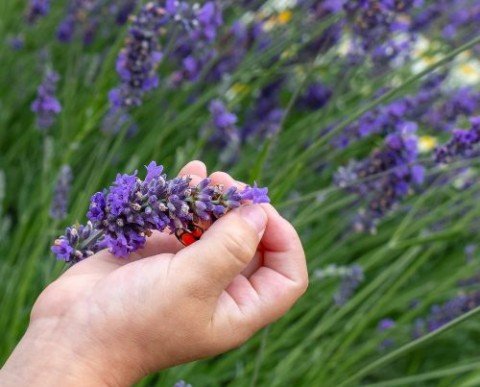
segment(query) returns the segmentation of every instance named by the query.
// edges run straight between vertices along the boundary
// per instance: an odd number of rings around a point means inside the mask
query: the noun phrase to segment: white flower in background
[[[420,153],[428,153],[432,151],[437,145],[439,140],[435,137],[427,135],[423,135],[425,136],[420,136],[418,140],[418,148]]]
[[[443,56],[438,50],[438,46],[432,43],[431,41],[420,35],[417,39],[414,45],[412,57],[414,60],[412,67],[412,71],[415,73],[419,73],[423,71],[430,66],[439,60],[443,58]]]
[[[456,61],[456,64],[452,71],[451,80],[452,86],[458,86],[475,85],[480,82],[480,61],[472,56],[470,52],[467,52],[460,54]]]
[[[269,0],[271,1],[267,2],[266,7],[271,8],[276,11],[279,12],[284,11],[284,10],[293,8],[296,5],[297,1],[295,0]]]

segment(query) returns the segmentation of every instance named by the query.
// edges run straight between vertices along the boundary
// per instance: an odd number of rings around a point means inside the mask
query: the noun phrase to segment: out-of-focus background
[[[479,219],[480,91],[480,2],[476,0],[338,0],[247,1],[21,0],[0,2],[0,332],[0,361],[5,361],[26,328],[32,304],[42,289],[66,268],[51,255],[49,246],[68,224],[84,223],[90,195],[109,185],[117,173],[130,173],[155,159],[172,176],[190,159],[203,159],[211,170],[226,170],[240,180],[269,187],[273,203],[299,229],[307,254],[311,284],[307,293],[285,317],[265,329],[241,348],[216,358],[185,365],[146,378],[139,386],[169,386],[182,379],[194,386],[403,386],[480,386],[480,296]]]

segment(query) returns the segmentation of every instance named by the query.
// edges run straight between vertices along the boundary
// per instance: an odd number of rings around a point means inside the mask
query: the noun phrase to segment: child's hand
[[[150,238],[145,249],[125,260],[117,258],[104,251],[72,267],[41,294],[32,311],[30,328],[1,373],[0,381],[17,385],[100,385],[129,385],[148,373],[181,363],[221,353],[240,345],[261,328],[282,316],[306,290],[308,280],[304,254],[300,240],[293,227],[270,205],[250,205],[234,210],[214,223],[204,234],[201,240],[184,249],[173,235],[157,233]],[[183,168],[182,174],[192,176],[194,184],[206,176],[206,168],[201,162],[192,162]],[[240,185],[225,173],[214,173],[211,177],[214,184]]]

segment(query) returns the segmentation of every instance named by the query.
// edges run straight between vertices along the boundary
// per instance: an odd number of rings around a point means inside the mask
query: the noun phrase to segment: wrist
[[[107,353],[102,354],[103,348],[98,348],[82,338],[82,332],[74,333],[64,329],[58,321],[45,319],[31,324],[20,342],[0,372],[0,385],[5,386],[31,385],[40,386],[102,386],[129,386],[142,376],[137,377],[127,370],[124,364],[109,365],[110,361]]]

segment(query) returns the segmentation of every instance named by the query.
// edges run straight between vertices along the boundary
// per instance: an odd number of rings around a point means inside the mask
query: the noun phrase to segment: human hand
[[[42,292],[32,311],[30,325],[23,339],[0,373],[0,384],[46,386],[59,383],[63,386],[74,385],[108,385],[119,386],[130,385],[149,373],[182,363],[218,354],[239,346],[261,328],[282,316],[306,290],[308,279],[303,249],[296,231],[270,204],[244,206],[232,211],[213,224],[195,244],[184,248],[173,235],[156,232],[149,239],[145,248],[126,259],[119,259],[103,251],[73,266]],[[192,184],[196,184],[208,174],[202,162],[191,162],[182,169],[181,175],[192,175]],[[212,183],[242,186],[225,173],[218,172],[211,175]]]

